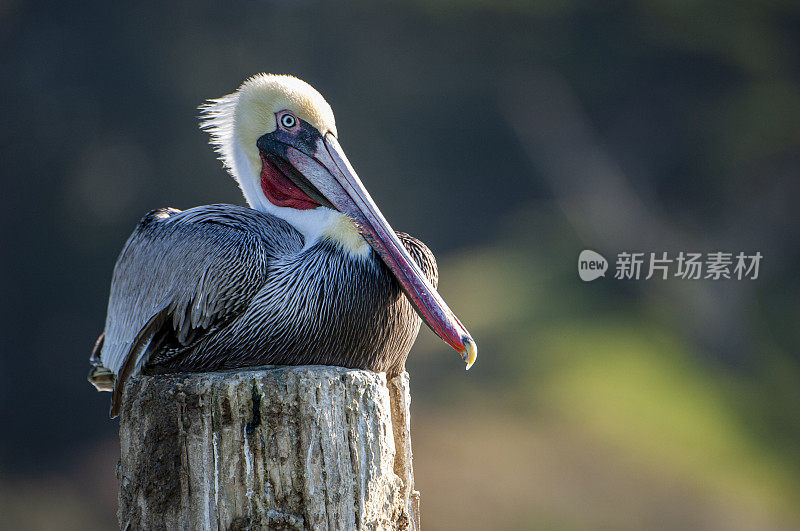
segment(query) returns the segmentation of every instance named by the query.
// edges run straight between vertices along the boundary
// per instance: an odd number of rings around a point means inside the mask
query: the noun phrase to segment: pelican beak
[[[443,340],[460,353],[468,370],[477,358],[477,345],[468,332],[427,279],[398,238],[366,190],[334,135],[328,134],[316,136],[311,147],[309,142],[302,146],[287,144],[283,156],[334,208],[352,219],[365,239],[378,254],[396,278],[422,320]]]

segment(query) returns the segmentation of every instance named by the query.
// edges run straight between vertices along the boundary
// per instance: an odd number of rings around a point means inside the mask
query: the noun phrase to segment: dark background
[[[17,0],[0,4],[2,204],[0,343],[0,511],[10,529],[107,529],[115,526],[117,422],[107,420],[108,395],[96,393],[85,380],[91,346],[103,327],[111,270],[122,245],[140,217],[152,208],[243,201],[235,184],[224,172],[197,126],[198,104],[232,91],[256,72],[291,73],[311,83],[329,100],[336,114],[341,144],[392,226],[422,238],[439,257],[442,294],[479,342],[481,356],[469,374],[451,350],[425,329],[410,357],[416,470],[426,528],[790,528],[800,525],[800,303],[798,197],[800,190],[800,9],[796,2],[628,2],[440,0],[408,3],[243,1],[231,2],[32,2]],[[614,280],[614,257],[622,252],[761,252],[764,257],[758,280]],[[612,269],[605,279],[583,284],[576,275],[577,255],[588,247],[609,257]]]

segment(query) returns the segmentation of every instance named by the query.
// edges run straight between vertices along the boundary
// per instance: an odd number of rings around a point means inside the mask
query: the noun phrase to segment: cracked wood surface
[[[302,367],[270,367],[244,371],[134,377],[125,388],[120,419],[121,462],[118,468],[120,529],[419,529],[419,493],[414,491],[410,437],[408,377],[406,373],[387,382],[384,374],[334,367],[306,366]]]

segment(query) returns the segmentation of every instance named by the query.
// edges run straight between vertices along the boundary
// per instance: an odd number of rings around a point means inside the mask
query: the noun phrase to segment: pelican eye
[[[287,113],[282,116],[280,120],[283,127],[290,129],[295,126],[297,121],[295,117],[291,114]]]

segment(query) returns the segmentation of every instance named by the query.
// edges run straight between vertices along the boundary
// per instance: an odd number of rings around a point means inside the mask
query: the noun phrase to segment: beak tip
[[[468,371],[474,364],[476,360],[477,356],[477,346],[473,339],[469,336],[465,336],[461,339],[464,345],[464,351],[462,357],[466,364],[466,370]]]

